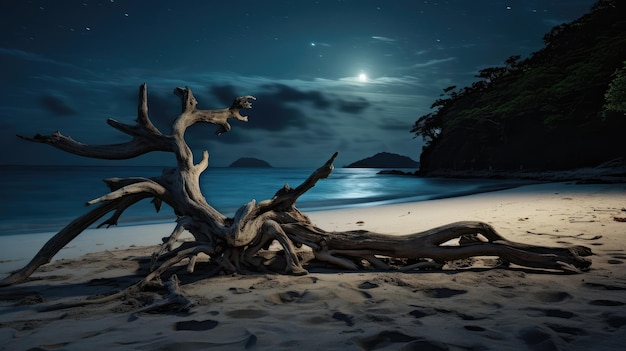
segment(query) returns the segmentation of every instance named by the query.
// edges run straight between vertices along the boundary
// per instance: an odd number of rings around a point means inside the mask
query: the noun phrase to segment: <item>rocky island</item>
[[[385,152],[381,152],[373,156],[357,161],[345,166],[345,168],[419,168],[419,163],[406,156],[404,156],[397,154]]]
[[[267,162],[266,161],[255,158],[247,157],[243,157],[238,159],[229,165],[229,167],[244,167],[265,168],[271,168],[272,166]]]

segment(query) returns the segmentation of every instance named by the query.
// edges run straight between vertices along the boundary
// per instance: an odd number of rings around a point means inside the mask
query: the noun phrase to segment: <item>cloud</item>
[[[409,75],[405,75],[403,76],[387,76],[372,78],[368,78],[366,82],[361,81],[357,76],[339,78],[338,81],[329,82],[327,81],[322,83],[329,87],[341,87],[345,90],[347,88],[351,88],[355,89],[353,93],[356,95],[361,95],[368,86],[373,86],[380,87],[384,86],[390,89],[394,89],[400,91],[404,90],[408,87],[414,88],[423,84],[421,79],[417,77]],[[392,93],[389,90],[385,95]]]
[[[318,91],[302,91],[284,84],[268,84],[261,86],[261,88],[270,90],[275,98],[279,99],[286,102],[309,102],[319,109],[327,109],[331,106],[331,102],[321,93]]]
[[[236,145],[244,145],[247,143],[255,143],[255,138],[250,131],[246,128],[248,123],[240,121],[234,121],[233,126],[234,130],[228,133],[225,133],[218,136],[215,133],[218,127],[207,124],[195,125],[189,128],[186,133],[186,137],[192,149],[197,150],[204,149],[207,142],[213,142],[221,144]]]
[[[291,98],[291,100],[298,100],[298,94],[290,95],[289,92],[285,94],[285,88],[276,92],[269,91],[267,92],[256,93],[255,96],[261,103],[253,104],[253,109],[248,113],[244,113],[250,116],[248,123],[248,127],[269,130],[283,130],[291,126],[296,127],[305,127],[311,118],[307,116],[303,109],[299,109],[288,104],[289,100],[284,98]],[[232,85],[218,85],[210,87],[212,94],[218,98],[220,102],[228,106],[232,103],[233,98],[242,95],[237,93],[236,87]]]
[[[33,53],[21,50],[15,49],[0,48],[0,55],[5,55],[14,57],[22,60],[38,62],[42,62],[56,64],[60,64],[59,62],[52,60],[40,55]],[[63,64],[66,65],[68,64]]]
[[[45,109],[50,112],[54,115],[59,116],[69,116],[76,115],[77,111],[73,108],[66,102],[61,97],[50,94],[44,94],[39,100],[40,105]]]
[[[69,69],[80,71],[84,73],[89,72],[75,65],[70,64],[63,62],[54,60],[41,55],[30,52],[17,49],[0,48],[0,55],[9,56],[22,61],[26,61],[39,63],[43,63],[65,68],[71,68]]]
[[[390,120],[385,120],[383,124],[381,121],[378,126],[380,129],[392,131],[403,131],[407,132],[411,130],[412,124],[412,123],[403,122],[403,121],[394,120],[388,119]]]
[[[279,83],[260,85],[261,93],[254,94],[258,101],[250,112],[250,127],[269,130],[282,130],[290,127],[305,128],[310,126],[311,120],[320,123],[324,116],[331,117],[332,112],[338,112],[352,114],[360,114],[372,105],[365,97],[356,96],[352,99],[340,98],[331,93],[327,94],[314,90],[304,90]],[[231,85],[221,85],[211,87],[212,94],[219,99],[222,104],[227,105],[234,97],[239,95],[235,86]]]
[[[148,90],[148,111],[151,121],[164,133],[169,133],[172,123],[176,117],[180,114],[181,110],[180,100],[172,94],[166,94],[162,92],[153,90],[152,91]],[[137,101],[137,96],[129,90],[128,100],[132,94],[132,101]]]
[[[332,46],[328,43],[320,42],[311,42],[310,45],[313,46],[317,46],[330,47]]]
[[[219,102],[225,106],[230,106],[232,103],[234,98],[238,96],[243,96],[236,91],[236,87],[233,85],[214,85],[209,88],[210,93],[216,97],[219,101]]]
[[[340,99],[337,100],[338,109],[339,111],[351,114],[358,114],[362,112],[366,109],[372,104],[364,98],[360,97],[353,101],[348,101]]]
[[[416,113],[408,111],[419,96],[423,84],[417,77],[407,76],[371,78],[367,83],[352,82],[348,79],[277,79],[273,77],[241,75],[225,72],[204,72],[199,74],[183,71],[159,71],[157,75],[152,71],[136,69],[108,72],[107,80],[98,80],[96,75],[36,76],[37,83],[75,97],[80,105],[73,106],[77,111],[98,109],[97,123],[102,123],[108,116],[130,124],[136,108],[138,85],[145,81],[148,85],[148,102],[150,118],[163,133],[169,133],[173,121],[180,112],[180,101],[171,91],[177,86],[189,86],[199,102],[198,109],[218,109],[228,107],[236,96],[253,95],[257,97],[252,109],[242,112],[250,117],[248,122],[230,120],[234,131],[215,137],[215,126],[204,124],[193,126],[187,130],[187,140],[192,150],[210,150],[212,164],[229,164],[231,158],[252,155],[283,165],[304,165],[306,161],[286,160],[277,155],[283,155],[286,149],[291,153],[301,150],[310,150],[301,155],[305,159],[315,157],[317,151],[328,152],[343,150],[346,156],[351,152],[363,153],[362,148],[349,151],[345,145],[339,149],[338,141],[349,143],[354,136],[364,134],[368,128],[377,128],[382,109],[386,116],[411,116]],[[105,106],[102,101],[110,101]]]
[[[423,68],[431,66],[438,65],[442,63],[453,61],[457,59],[456,57],[449,57],[447,58],[439,59],[435,59],[420,63],[415,63],[417,64],[412,65],[412,68]]]
[[[216,138],[211,135],[189,134],[199,142],[204,138],[205,142],[227,144],[231,147],[246,147],[263,148],[267,154],[281,154],[286,149],[292,150],[304,147],[315,150],[317,146],[324,148],[337,140],[353,138],[354,127],[368,129],[373,123],[367,121],[370,116],[366,112],[373,104],[368,98],[354,94],[345,94],[339,95],[333,91],[325,92],[309,89],[303,89],[281,83],[260,84],[256,89],[261,92],[253,93],[257,99],[252,110],[243,112],[250,117],[248,123],[232,121],[233,127],[238,123],[237,129]],[[209,90],[222,106],[228,106],[234,97],[242,94],[243,89],[232,84],[212,85]],[[351,118],[358,118],[357,124],[349,122]]]
[[[252,95],[258,97],[265,92],[272,97],[281,98],[289,102],[307,102],[322,110],[331,109],[334,103],[333,93],[343,96],[363,96],[370,86],[384,86],[388,89],[381,95],[396,94],[414,95],[405,89],[424,86],[423,80],[410,75],[370,77],[367,82],[359,81],[357,76],[334,79],[319,78],[301,79],[281,79],[272,77],[241,75],[225,72],[211,72],[197,73],[181,71],[161,71],[157,74],[148,70],[137,69],[107,72],[107,79],[100,79],[97,74],[82,75],[82,79],[75,75],[62,76],[37,75],[38,84],[45,84],[65,91],[75,89],[97,91],[106,94],[116,91],[132,93],[135,102],[137,87],[143,82],[147,82],[149,97],[152,93],[167,94],[170,105],[179,106],[172,100],[171,90],[178,86],[190,86],[199,102],[199,108],[221,108],[229,106],[235,96]],[[260,101],[254,106],[254,110],[260,106]],[[200,94],[208,89],[208,95]]]
[[[375,39],[374,40],[388,43],[392,43],[396,42],[396,39],[386,37],[382,36],[372,36],[371,39]]]

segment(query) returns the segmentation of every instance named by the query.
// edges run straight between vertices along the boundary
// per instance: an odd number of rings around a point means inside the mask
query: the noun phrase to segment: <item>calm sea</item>
[[[112,177],[127,177],[136,176],[149,177],[161,175],[162,167],[122,167],[46,166],[42,167],[20,166],[0,166],[0,235],[8,235],[58,231],[72,220],[89,210],[83,203],[107,193],[108,189],[101,179]],[[295,203],[303,212],[310,211],[403,202],[420,201],[449,197],[500,189],[521,185],[520,181],[504,180],[473,180],[425,178],[391,175],[377,175],[378,169],[336,168],[329,178],[321,180]],[[297,168],[209,168],[200,179],[203,193],[211,205],[226,215],[232,216],[237,208],[254,198],[258,201],[269,199],[286,183],[294,188],[309,176],[313,169]],[[147,223],[173,222],[175,218],[172,209],[165,204],[158,214],[147,198],[129,208],[119,220],[119,225]]]

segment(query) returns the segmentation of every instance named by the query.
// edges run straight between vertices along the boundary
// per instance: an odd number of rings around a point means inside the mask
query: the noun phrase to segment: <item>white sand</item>
[[[391,272],[348,272],[314,273],[301,277],[274,275],[226,276],[186,283],[182,290],[196,303],[188,312],[176,314],[132,313],[140,307],[140,301],[130,300],[50,312],[36,312],[36,306],[61,301],[73,301],[127,286],[140,278],[135,273],[137,261],[124,258],[151,254],[151,249],[142,246],[157,243],[171,232],[173,224],[88,230],[59,254],[68,257],[95,252],[75,260],[56,260],[33,275],[42,279],[0,290],[0,350],[52,349],[67,350],[163,350],[234,349],[271,350],[313,349],[368,350],[447,350],[487,349],[498,350],[618,350],[626,343],[626,223],[615,221],[613,217],[626,217],[626,185],[575,185],[568,182],[528,186],[504,191],[433,201],[308,213],[314,223],[327,230],[364,229],[393,234],[412,233],[459,220],[481,220],[492,225],[509,240],[550,246],[585,245],[594,249],[592,270],[581,274],[567,275],[514,267],[507,269],[484,269],[480,258],[473,261],[474,268],[457,265],[457,270],[407,273]],[[0,237],[2,260],[18,259],[21,266],[52,235]],[[14,262],[0,265],[0,271],[6,271]],[[124,250],[107,251],[116,247]]]
[[[161,243],[161,238],[169,236],[175,226],[175,222],[166,224],[153,224],[137,226],[125,226],[86,230],[72,241],[55,256],[52,260],[76,258],[86,254],[108,250],[123,249],[131,247],[156,245]],[[5,274],[21,267],[28,263],[39,250],[55,233],[38,233],[34,234],[0,236],[0,274]]]

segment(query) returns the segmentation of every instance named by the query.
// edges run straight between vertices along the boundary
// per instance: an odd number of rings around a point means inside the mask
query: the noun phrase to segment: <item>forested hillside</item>
[[[555,27],[544,36],[545,47],[527,58],[512,56],[504,62],[504,66],[481,70],[477,76],[478,80],[470,86],[460,89],[453,87],[445,88],[441,98],[432,105],[433,112],[423,116],[416,121],[412,131],[426,141],[421,157],[421,173],[426,174],[446,170],[557,170],[598,165],[603,162],[626,155],[626,15],[626,1],[614,0],[600,0],[592,7],[589,13],[575,21]]]

